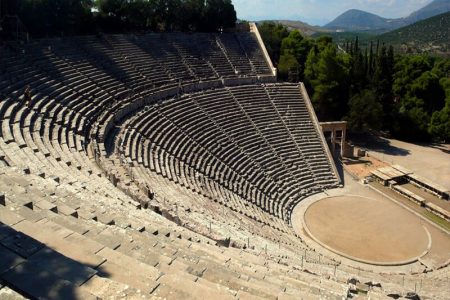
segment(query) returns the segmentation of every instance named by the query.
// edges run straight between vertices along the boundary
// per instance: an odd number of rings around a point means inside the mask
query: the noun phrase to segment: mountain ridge
[[[450,11],[450,0],[435,0],[422,8],[412,13],[408,16],[404,18],[394,18],[396,19],[385,18],[372,13],[356,9],[352,9],[348,10],[323,27],[326,29],[338,31],[376,31],[386,32],[391,31],[437,15]]]
[[[450,29],[450,12],[446,12],[411,24],[378,36],[377,39],[381,42],[391,45],[400,52],[409,53],[430,53],[448,56],[450,55]]]

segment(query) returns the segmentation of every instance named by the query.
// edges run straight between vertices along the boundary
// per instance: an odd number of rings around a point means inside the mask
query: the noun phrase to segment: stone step
[[[13,268],[19,264],[24,262],[25,260],[17,254],[10,250],[0,245],[0,258],[1,256],[0,263],[0,274],[5,272]]]
[[[46,246],[37,240],[23,233],[14,230],[13,234],[7,236],[0,241],[0,244],[17,254],[24,258],[30,257]]]
[[[272,299],[276,299],[277,294],[280,292],[280,288],[277,290],[272,290],[266,286],[264,281],[257,281],[253,279],[246,275],[244,276],[238,272],[228,269],[223,266],[208,266],[202,277],[203,278],[213,282],[219,283],[233,290],[239,291],[243,291],[256,296]]]
[[[16,231],[10,226],[0,223],[0,241],[5,238],[16,233]]]
[[[229,269],[239,273],[245,275],[259,279],[263,279],[266,273],[267,274],[268,273],[268,269],[266,267],[262,267],[258,265],[249,265],[247,261],[245,259],[239,260],[233,259],[226,265]]]
[[[44,212],[45,211],[35,211],[25,206],[21,206],[14,211],[25,219],[31,222],[37,222],[45,218],[46,216]]]
[[[187,275],[191,275],[187,273],[188,266],[179,260],[177,258],[169,263],[161,263],[157,266],[160,271],[165,274],[180,273],[184,273]]]
[[[234,297],[236,297],[237,293],[237,291],[233,290],[226,286],[222,285],[219,283],[214,283],[202,278],[198,278],[197,281],[198,283],[209,287],[221,293],[222,294],[228,294]]]
[[[287,286],[291,287],[297,290],[303,290],[309,286],[309,293],[320,294],[321,290],[326,290],[329,294],[333,293],[337,295],[346,295],[348,287],[338,283],[330,280],[326,280],[316,276],[307,274],[298,273],[297,279],[290,276],[286,276],[284,275],[277,277],[285,282]]]
[[[130,286],[141,290],[145,293],[151,292],[156,287],[156,281],[161,275],[159,271],[154,267],[145,264],[133,258],[116,251],[109,248],[104,248],[96,254],[106,259],[106,262],[98,267],[99,276],[108,278],[118,282],[130,285]]]
[[[58,277],[54,274],[52,269],[44,269],[37,267],[32,263],[25,262],[19,265],[5,273],[1,274],[0,278],[13,288],[21,292],[27,297],[38,299],[97,299],[91,293],[71,282]]]
[[[100,213],[102,214],[97,214],[97,221],[103,224],[108,225],[114,225],[116,222],[113,216],[109,214],[105,213]]]
[[[65,216],[61,215],[51,212],[47,212],[46,217],[48,219],[55,223],[56,223],[68,229],[72,230],[72,231],[83,235],[91,229],[92,229],[92,225],[90,226],[81,221],[74,218],[69,218]]]
[[[153,248],[151,243],[138,243],[136,240],[131,243],[125,243],[120,246],[116,251],[118,251],[124,254],[134,258],[144,263],[154,267],[161,263],[168,264],[174,259],[164,255],[157,251]]]
[[[9,208],[2,206],[0,206],[0,222],[6,225],[10,225],[10,226],[18,223],[23,220],[24,220],[24,217],[21,216]]]
[[[116,249],[120,246],[123,241],[123,238],[120,233],[109,228],[105,227],[99,227],[97,228],[93,228],[86,233],[84,235],[89,238],[112,249]]]
[[[47,219],[44,219],[36,223],[32,223],[25,220],[15,225],[13,228],[44,243],[48,246],[70,258],[91,266],[95,268],[96,267],[104,262],[104,259],[94,254],[104,247],[101,245],[84,237],[83,236],[68,229]]]
[[[97,219],[97,215],[93,212],[88,209],[81,207],[81,208],[77,210],[77,211],[79,218],[86,220],[92,220],[96,221]]]
[[[82,285],[83,288],[92,294],[101,299],[140,299],[145,298],[141,291],[131,287],[125,284],[115,281],[105,277],[101,277],[97,275],[95,275]]]
[[[2,287],[0,283],[0,299],[5,300],[23,300],[27,299],[20,294],[10,288],[6,286],[4,286]]]
[[[39,208],[39,209],[53,211],[51,212],[57,213],[57,206],[54,204],[50,202],[45,200],[41,200],[41,201],[35,203],[35,206]]]
[[[237,298],[240,300],[261,300],[266,299],[268,298],[261,297],[254,295],[251,294],[242,290],[239,290],[237,294]],[[296,298],[299,299],[303,299],[301,298]]]
[[[51,272],[53,276],[57,276],[61,279],[66,280],[77,286],[81,285],[98,272],[96,270],[70,258],[50,248],[45,247],[29,258],[26,263],[31,265],[38,272],[46,273]]]
[[[74,244],[76,243],[67,242],[65,238],[64,240],[56,240],[49,244],[53,249],[62,253],[69,258],[73,259],[83,264],[88,265],[93,268],[96,268],[106,261],[105,259],[88,251],[84,248],[85,244],[84,243]]]
[[[207,260],[214,261],[220,264],[224,264],[228,262],[230,259],[230,257],[219,250],[222,249],[215,246],[204,244],[199,245],[201,244],[192,243],[190,247],[189,246],[189,251],[197,256]]]
[[[27,220],[24,220],[12,226],[16,230],[22,232],[27,235],[36,239],[43,243],[47,243],[51,241],[55,238],[59,238],[62,239],[68,236],[74,232],[61,226],[46,219],[42,219],[36,223],[31,222]]]
[[[78,214],[76,210],[67,205],[62,203],[58,203],[57,205],[57,209],[58,213],[63,215],[66,216],[70,216],[76,218],[78,218]]]
[[[296,300],[300,299],[305,300],[310,300],[323,299],[316,295],[303,292],[297,292],[294,294],[287,293],[283,292],[278,295],[278,300]]]
[[[206,284],[204,284],[201,282],[195,282],[191,280],[190,281],[191,277],[187,277],[177,274],[165,274],[158,280],[159,284],[157,288],[152,294],[155,298],[178,299],[235,299],[232,295],[222,293],[216,289],[212,288]]]
[[[96,241],[91,239],[88,237],[84,235],[82,235],[76,232],[73,232],[73,233],[65,238],[68,242],[79,245],[82,245],[83,249],[90,253],[97,253],[105,247],[104,245]]]
[[[19,194],[15,194],[13,198],[9,198],[11,199],[15,206],[23,206],[33,209],[34,205],[35,204],[33,200],[31,200],[31,195],[24,193],[17,193]]]
[[[240,274],[237,273],[229,270],[225,267],[221,265],[217,265],[213,263],[211,263],[207,265],[207,269],[205,271],[202,276],[202,278],[207,280],[211,282],[220,283],[225,282],[239,278]]]

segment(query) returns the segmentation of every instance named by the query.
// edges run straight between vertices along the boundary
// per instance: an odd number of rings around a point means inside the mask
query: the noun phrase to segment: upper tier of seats
[[[237,78],[273,75],[259,47],[254,33],[194,34],[172,33],[156,34],[136,35],[108,35],[39,40],[23,45],[11,43],[1,49],[0,63],[2,74],[0,90],[4,89],[13,83],[24,85],[26,80],[39,74],[48,76],[55,81],[65,81],[77,78],[77,85],[82,87],[97,86],[120,97],[130,92],[150,91],[168,86],[178,86],[180,82],[205,81],[221,78]],[[11,92],[15,86],[11,87],[2,93]]]
[[[254,33],[196,34],[169,33],[161,34],[88,36],[71,38],[39,40],[25,45],[11,45],[2,49],[0,81],[1,104],[0,113],[3,119],[2,132],[6,143],[17,139],[20,147],[30,144],[34,152],[53,142],[55,147],[45,147],[44,156],[50,155],[58,160],[65,147],[87,152],[92,138],[102,143],[110,137],[108,130],[143,107],[151,98],[153,102],[175,94],[179,95],[191,90],[208,89],[200,95],[183,95],[180,101],[173,101],[159,115],[147,116],[137,126],[156,132],[166,132],[173,125],[178,131],[180,126],[193,127],[201,137],[192,137],[190,132],[185,133],[187,139],[174,141],[172,136],[167,136],[169,144],[182,142],[190,145],[183,154],[189,158],[186,166],[201,173],[203,180],[212,180],[223,188],[244,200],[275,216],[288,220],[291,209],[299,200],[316,191],[335,186],[337,181],[330,162],[301,94],[298,86],[274,86],[262,87],[257,85],[214,89],[228,84],[227,79],[234,79],[230,84],[239,84],[261,80],[261,76],[271,77],[270,70]],[[143,162],[148,148],[137,148],[135,139],[128,139],[126,153],[136,155],[129,158]],[[206,155],[196,154],[195,159],[202,161],[200,169],[191,164],[191,145],[200,145]],[[214,130],[215,142],[206,144],[201,138],[210,137],[209,129]],[[31,88],[31,99],[26,101],[24,90],[27,85]],[[184,170],[177,176],[191,176],[193,172]],[[94,147],[92,154],[106,156]],[[220,192],[214,198],[230,198]],[[150,139],[151,143],[145,146],[154,149],[155,141]],[[201,117],[205,126],[196,126]],[[158,165],[159,156],[150,156]],[[211,196],[212,190],[200,191]],[[208,149],[218,144],[222,149]],[[45,134],[52,142],[40,138]],[[79,158],[77,165],[82,166],[84,162]],[[156,95],[162,91],[168,91],[166,95]],[[165,114],[174,114],[173,121]],[[192,118],[185,119],[187,112]],[[116,117],[125,110],[126,114]]]

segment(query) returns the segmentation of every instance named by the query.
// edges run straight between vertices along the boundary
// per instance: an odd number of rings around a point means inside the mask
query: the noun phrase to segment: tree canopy
[[[298,30],[289,31],[283,25],[263,22],[260,26],[263,38],[269,49],[269,53],[278,67],[280,79],[297,82],[304,81],[319,119],[323,121],[334,120],[348,120],[350,129],[354,132],[366,132],[372,130],[381,130],[389,132],[396,138],[413,141],[450,141],[450,58],[434,58],[423,55],[395,55],[393,47],[379,43],[371,43],[364,49],[360,47],[358,38],[347,42],[344,49],[334,44],[331,37],[324,36],[314,39],[302,36]]]
[[[30,33],[35,36],[68,35],[90,33],[97,31],[116,32],[141,30],[162,31],[199,31],[212,32],[236,26],[236,13],[231,0],[6,0],[2,6],[3,14],[18,15]]]

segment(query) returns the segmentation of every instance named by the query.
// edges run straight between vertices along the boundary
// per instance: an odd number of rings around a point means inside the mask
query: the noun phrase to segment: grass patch
[[[383,186],[377,182],[372,182],[371,185],[377,190],[384,193],[390,191],[396,195],[395,200],[405,205],[440,227],[450,232],[450,222],[436,215],[423,207],[412,201],[404,197],[399,194],[394,192],[393,190]],[[388,195],[390,198],[389,192]]]
[[[450,222],[449,222],[438,216],[427,210],[426,210],[422,212],[423,217],[424,216],[431,221],[443,228],[449,231],[450,231]]]

